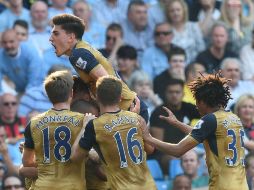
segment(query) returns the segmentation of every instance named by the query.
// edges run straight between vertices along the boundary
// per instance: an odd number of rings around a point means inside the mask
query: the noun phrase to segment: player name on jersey
[[[229,124],[236,124],[242,126],[242,123],[240,119],[233,116],[230,116],[222,122],[223,126],[226,128],[227,128],[231,125]]]
[[[119,126],[123,124],[137,124],[138,122],[137,118],[133,117],[125,116],[120,116],[115,119],[113,119],[111,123],[108,123],[104,125],[104,127],[108,132],[112,132],[112,131],[114,128]]]
[[[44,117],[40,120],[38,122],[36,125],[36,129],[37,127],[38,129],[44,126],[48,123],[59,122],[66,122],[70,123],[75,126],[78,126],[80,122],[81,121],[73,116],[63,115],[57,115],[55,116],[48,116]]]

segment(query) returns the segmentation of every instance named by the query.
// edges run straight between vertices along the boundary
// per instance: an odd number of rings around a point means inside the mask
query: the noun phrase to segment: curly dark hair
[[[226,84],[231,80],[221,77],[219,72],[218,72],[214,74],[212,74],[202,75],[199,77],[194,81],[189,84],[189,86],[194,97],[197,101],[202,101],[209,106],[212,107],[222,106],[224,108],[226,107],[229,100],[229,99],[233,99],[231,97],[229,86]]]

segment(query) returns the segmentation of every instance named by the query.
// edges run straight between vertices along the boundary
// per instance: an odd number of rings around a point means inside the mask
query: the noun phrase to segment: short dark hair
[[[207,105],[213,108],[214,107],[221,106],[225,108],[226,107],[228,102],[231,97],[229,86],[227,84],[229,80],[220,76],[220,73],[216,72],[218,73],[212,74],[202,75],[199,77],[194,81],[189,84],[189,86],[193,94],[193,95],[197,101],[202,101]]]
[[[121,96],[122,90],[122,84],[121,80],[116,77],[109,75],[107,75],[99,78],[96,83],[97,93],[97,98],[100,103],[105,106],[119,104]]]
[[[122,34],[120,35],[123,36],[123,30],[121,25],[117,23],[112,23],[107,27],[107,31],[106,29],[107,33],[109,30],[114,31],[118,31]]]
[[[117,56],[118,58],[127,59],[136,60],[137,58],[137,53],[136,49],[132,46],[128,45],[124,45],[120,47],[117,52]]]
[[[85,83],[84,82],[81,78],[75,75],[73,77],[74,84],[73,85],[73,93],[75,97],[75,94],[82,93],[90,94],[88,85]]]
[[[48,76],[46,78],[44,82],[45,89],[47,93],[49,99],[53,104],[57,103],[66,102],[70,96],[72,92],[73,82],[74,84],[71,73],[67,71],[57,71],[53,73],[52,73]]]
[[[184,49],[178,47],[174,47],[171,49],[170,50],[167,54],[167,58],[169,62],[173,56],[178,55],[184,55],[186,60],[186,53]]]
[[[53,67],[52,65],[48,71],[47,75],[49,75],[54,72],[62,70],[65,70],[71,72],[71,68],[61,64],[54,64]]]
[[[146,6],[145,2],[142,0],[134,0],[130,1],[130,2],[128,6],[127,12],[129,12],[131,10],[132,6],[136,6],[134,5],[141,6]]]
[[[166,89],[168,86],[179,85],[183,88],[184,86],[184,81],[180,79],[172,78],[168,80],[167,79],[166,85]]]
[[[68,33],[74,33],[76,38],[80,40],[81,40],[84,33],[85,28],[85,24],[83,20],[76,16],[69,14],[59,14],[61,15],[54,16],[52,20],[52,23],[55,25],[59,25],[64,30]]]
[[[99,113],[99,108],[97,104],[93,101],[90,102],[80,99],[78,100],[77,100],[73,102],[72,103],[70,107],[70,110],[73,111],[85,114],[86,113],[93,113],[94,109],[95,110]]]
[[[26,29],[27,30],[28,30],[28,26],[29,28],[27,21],[19,19],[15,21],[13,25],[13,28],[18,25],[19,26],[20,26]]]

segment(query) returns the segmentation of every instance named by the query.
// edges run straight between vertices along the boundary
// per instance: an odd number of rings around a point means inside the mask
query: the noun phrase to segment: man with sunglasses
[[[22,138],[23,138],[23,133],[27,122],[25,117],[20,117],[17,115],[18,105],[18,101],[16,96],[12,94],[8,93],[5,93],[1,96],[0,101],[1,114],[0,119],[0,127],[4,127],[5,129],[8,140],[10,143],[15,144]]]
[[[169,67],[167,58],[166,54],[173,48],[177,47],[177,46],[171,43],[173,38],[173,34],[171,26],[166,22],[164,22],[156,25],[154,32],[154,45],[146,49],[144,52],[141,62],[142,69],[147,73],[148,73],[151,79],[153,79],[158,75]],[[177,48],[181,49],[180,47]]]

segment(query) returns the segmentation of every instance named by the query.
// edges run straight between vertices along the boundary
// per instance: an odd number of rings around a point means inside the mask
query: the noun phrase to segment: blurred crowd
[[[229,84],[232,97],[226,109],[230,110],[237,114],[242,121],[245,131],[246,165],[247,177],[250,189],[254,189],[254,65],[254,0],[68,0],[46,0],[42,1],[30,0],[0,0],[0,103],[0,179],[4,190],[16,185],[17,189],[23,189],[23,183],[17,175],[21,160],[21,155],[19,151],[19,143],[23,141],[23,134],[26,124],[33,115],[43,112],[52,107],[43,88],[43,79],[51,72],[62,69],[67,69],[76,74],[70,64],[67,56],[57,57],[49,40],[51,29],[51,18],[58,14],[66,13],[75,15],[83,19],[86,24],[86,29],[83,39],[101,52],[108,59],[120,76],[128,85],[148,106],[150,117],[149,125],[151,133],[156,138],[167,142],[176,143],[185,137],[184,133],[158,118],[166,113],[162,106],[166,106],[176,115],[177,119],[187,124],[193,125],[200,117],[188,85],[192,81],[197,77],[209,73],[214,73],[220,70],[223,77],[230,79]],[[201,144],[196,150],[187,152],[181,159],[174,158],[157,151],[148,158],[157,161],[163,172],[163,180],[168,182],[166,189],[177,189],[177,183],[184,184],[190,189],[207,188],[209,179],[205,162],[204,150]]]

